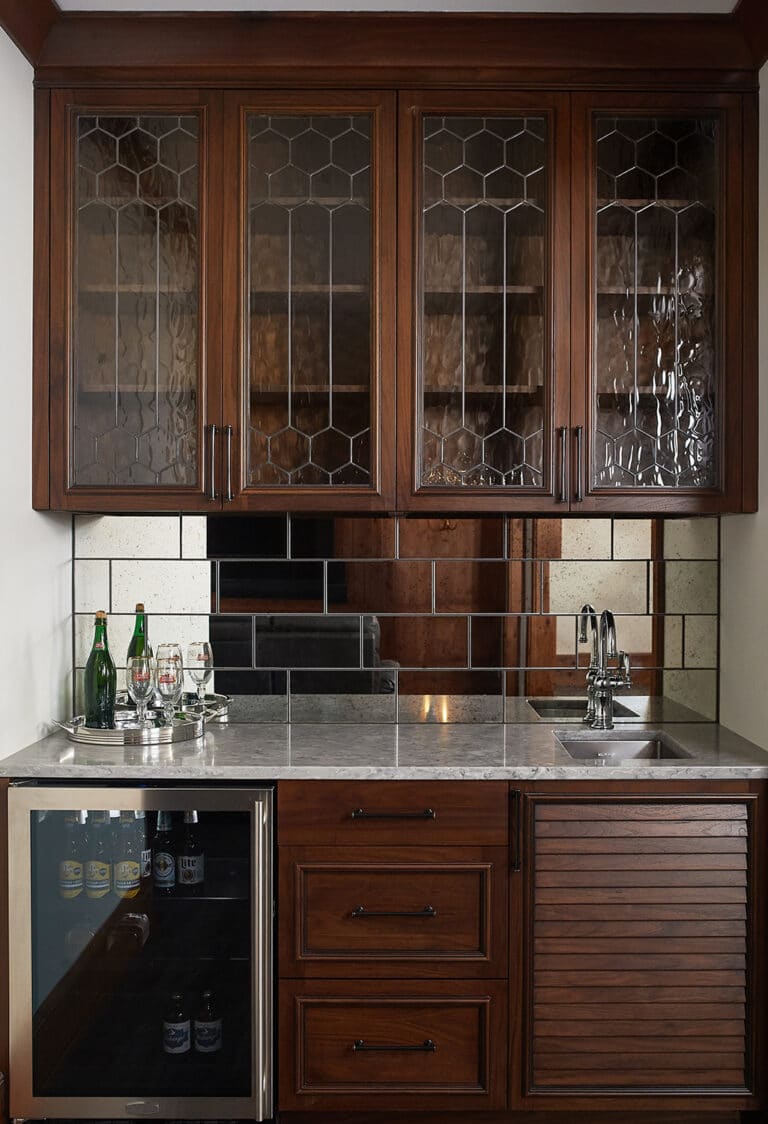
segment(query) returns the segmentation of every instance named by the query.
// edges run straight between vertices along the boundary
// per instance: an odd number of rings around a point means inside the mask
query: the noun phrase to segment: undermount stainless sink
[[[566,697],[562,698],[530,698],[526,701],[541,718],[581,720],[586,713],[587,705],[586,697]],[[637,713],[619,702],[614,700],[613,707],[614,718],[635,718],[640,717]]]
[[[634,761],[671,761],[690,758],[690,754],[678,747],[674,747],[658,737],[642,739],[592,738],[576,739],[562,738],[558,739],[565,750],[572,758],[598,765],[609,765],[615,763]]]

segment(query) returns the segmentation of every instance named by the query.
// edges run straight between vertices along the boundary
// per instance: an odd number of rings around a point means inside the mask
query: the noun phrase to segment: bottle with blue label
[[[190,1017],[181,993],[173,993],[170,997],[169,1005],[163,1018],[162,1029],[163,1050],[167,1054],[177,1056],[189,1053],[191,1046],[191,1026]]]
[[[222,1019],[212,991],[206,989],[202,994],[201,1002],[194,1019],[194,1048],[197,1053],[215,1053],[222,1049]]]

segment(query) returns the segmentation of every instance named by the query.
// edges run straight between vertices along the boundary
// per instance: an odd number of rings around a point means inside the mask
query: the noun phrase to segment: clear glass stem
[[[136,702],[137,710],[137,719],[139,728],[143,728],[146,723],[146,700],[141,699]]]
[[[205,706],[206,687],[205,683],[200,683],[197,687],[197,692],[198,700],[202,708]]]
[[[175,707],[174,703],[164,703],[164,725],[167,727],[173,727],[173,718]]]

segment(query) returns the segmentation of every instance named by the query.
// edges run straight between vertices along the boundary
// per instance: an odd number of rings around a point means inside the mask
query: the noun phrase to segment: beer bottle
[[[205,856],[197,834],[198,813],[194,810],[184,812],[184,837],[179,853],[179,868],[178,875],[179,885],[182,891],[191,896],[198,896],[203,893]]]
[[[141,878],[140,854],[137,848],[135,830],[134,815],[132,811],[122,811],[120,815],[120,822],[117,846],[115,853],[114,876],[114,891],[117,896],[124,899],[134,899],[140,890]]]
[[[141,809],[135,811],[136,844],[139,855],[141,878],[143,880],[151,877],[152,871],[151,843],[147,835],[146,820],[145,810]]]
[[[181,993],[173,993],[170,997],[169,1004],[164,1017],[162,1027],[163,1049],[166,1054],[179,1055],[189,1053],[191,1046],[190,1018]]]
[[[66,814],[64,824],[64,840],[58,870],[58,878],[59,894],[62,899],[71,900],[80,896],[84,888],[83,835],[81,824],[81,812],[71,811]]]
[[[216,1053],[222,1048],[222,1019],[211,990],[205,990],[202,994],[201,1002],[195,1015],[193,1025],[194,1047],[195,1051],[203,1053]]]
[[[109,894],[112,887],[112,876],[111,853],[109,834],[109,813],[105,811],[94,811],[89,813],[89,825],[87,858],[85,866],[85,880],[86,896],[90,899],[100,899]]]
[[[84,676],[85,725],[89,728],[114,728],[114,719],[116,688],[116,669],[109,650],[107,638],[107,620],[105,611],[98,611],[95,617],[94,639],[92,649],[87,661]]]
[[[156,892],[163,895],[172,895],[176,887],[176,859],[171,830],[172,821],[170,812],[161,810],[158,814],[156,831],[152,841],[152,863],[153,885]]]
[[[143,603],[137,603],[135,610],[136,614],[133,634],[127,650],[126,664],[131,657],[152,657],[152,649],[148,639],[147,616],[145,612]]]

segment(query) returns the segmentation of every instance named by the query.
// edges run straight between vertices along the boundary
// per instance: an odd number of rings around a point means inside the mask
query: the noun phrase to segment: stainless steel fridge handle
[[[232,485],[232,451],[233,429],[232,425],[226,425],[224,428],[226,444],[226,463],[227,467],[226,476],[226,489],[224,497],[225,502],[232,502],[233,498]]]
[[[214,502],[218,497],[216,490],[216,444],[217,424],[210,424],[210,450],[209,473],[210,477],[209,482],[209,499]]]

